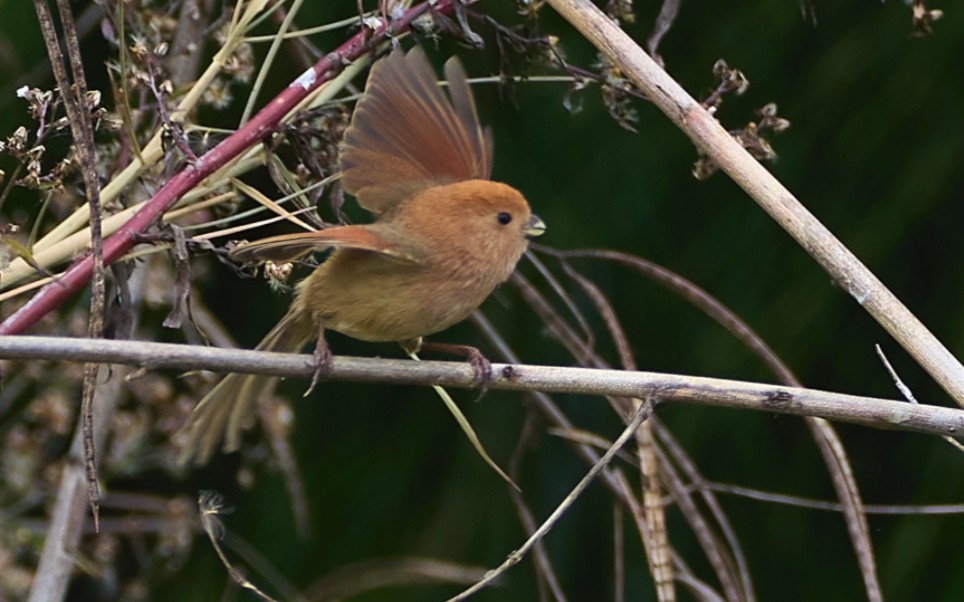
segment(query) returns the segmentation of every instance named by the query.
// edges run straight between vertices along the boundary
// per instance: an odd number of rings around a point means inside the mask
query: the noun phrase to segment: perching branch
[[[815,416],[871,427],[961,438],[964,433],[964,410],[761,383],[647,372],[494,363],[491,389],[534,391],[659,399],[661,404],[676,402],[765,411],[798,416]],[[0,359],[24,359],[125,364],[148,368],[201,369],[292,377],[310,377],[315,371],[312,355],[288,354],[147,342],[25,336],[0,336]],[[473,369],[468,363],[361,358],[338,356],[333,359],[330,380],[470,388],[476,385]]]
[[[708,156],[740,186],[798,242],[831,276],[837,285],[845,290],[907,350],[959,405],[964,406],[964,367],[936,337],[821,223],[769,172],[757,161],[694,99],[649,57],[637,43],[589,0],[548,0],[553,7],[614,63]]]

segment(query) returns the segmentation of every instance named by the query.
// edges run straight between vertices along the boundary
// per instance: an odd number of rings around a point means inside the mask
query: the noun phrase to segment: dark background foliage
[[[721,57],[752,81],[744,97],[727,99],[718,116],[728,128],[742,127],[764,103],[775,102],[793,127],[772,141],[780,159],[768,167],[960,357],[964,354],[964,113],[961,109],[964,14],[951,5],[931,36],[912,37],[910,8],[899,2],[849,1],[821,4],[812,25],[794,2],[686,3],[660,50],[670,74],[698,97],[713,89],[712,64]],[[604,247],[639,254],[691,279],[737,312],[772,345],[808,387],[893,398],[898,394],[872,348],[878,342],[921,402],[947,404],[947,395],[770,219],[722,173],[700,183],[690,173],[697,154],[690,142],[650,105],[636,101],[638,134],[625,131],[611,119],[594,86],[575,94],[583,110],[571,115],[563,106],[566,84],[524,83],[510,88],[478,85],[476,94],[483,120],[493,125],[496,142],[495,177],[520,188],[549,227],[544,243],[560,248]],[[364,559],[411,555],[494,567],[525,538],[503,484],[475,455],[431,390],[367,384],[323,384],[307,399],[299,398],[305,383],[293,382],[284,387],[297,409],[293,442],[306,484],[313,525],[308,538],[298,538],[282,477],[259,468],[251,488],[237,485],[238,457],[223,456],[181,481],[143,471],[122,486],[167,494],[219,488],[234,509],[225,525],[265,555],[291,582],[304,587],[331,570]],[[799,419],[700,407],[664,406],[658,412],[710,480],[829,500],[834,490],[811,438]],[[842,516],[729,497],[722,501],[745,548],[760,600],[862,599],[863,585]],[[624,268],[596,261],[577,264],[601,287],[618,310],[640,369],[751,380],[773,380],[759,363],[710,319]],[[960,454],[936,438],[840,425],[857,479],[867,503],[955,503],[964,495]],[[964,600],[964,574],[957,568],[964,518],[953,516],[869,517],[883,591],[889,600]],[[570,600],[603,600],[612,598],[612,499],[596,484],[545,541]],[[6,135],[25,120],[13,90],[24,83],[52,88],[30,3],[7,3],[0,31],[0,132]],[[206,301],[245,346],[252,346],[283,312],[287,299],[212,262],[198,285]],[[544,433],[526,457],[521,485],[537,517],[546,516],[587,469],[566,444]],[[483,306],[528,363],[572,363],[508,285]],[[521,395],[493,391],[477,404],[465,391],[456,395],[493,457],[504,464],[514,449],[525,415]],[[209,545],[196,545],[184,569],[149,587],[154,600],[215,600],[227,579]],[[613,438],[621,426],[601,399],[571,397],[558,399],[579,425]],[[548,8],[542,11],[541,33],[557,35],[570,62],[591,67],[597,52]],[[432,57],[439,66],[452,51],[461,55],[471,76],[492,74],[500,64],[489,30],[479,27],[489,46],[476,53],[444,41]],[[533,600],[538,595],[529,559],[478,600]],[[639,539],[627,528],[627,594],[633,599],[654,599]],[[670,537],[678,552],[707,580],[713,576],[678,512],[669,508]],[[448,586],[421,586],[363,595],[360,600],[437,600],[458,591]],[[95,31],[83,43],[91,87],[105,89],[103,43]],[[320,3],[305,10],[300,22],[309,25],[352,15],[355,3]],[[329,340],[336,354],[397,355],[393,347],[366,345],[335,335]],[[645,40],[659,6],[638,2],[636,23],[625,26],[637,40]],[[438,339],[473,344],[497,358],[470,325],[459,325]],[[30,195],[17,194],[4,209],[4,220],[33,215]],[[476,7],[509,24],[519,21],[511,3],[483,2]],[[180,340],[178,333],[160,333],[161,312],[142,317],[140,331],[151,337]],[[297,75],[300,68],[282,63],[268,84],[269,95]],[[205,124],[229,127],[236,122],[240,102],[221,114],[204,114]],[[317,42],[325,51],[340,43],[340,34],[327,34]],[[600,351],[616,360],[612,346],[600,335]],[[139,571],[132,557],[119,576]],[[591,305],[571,288],[587,312]]]

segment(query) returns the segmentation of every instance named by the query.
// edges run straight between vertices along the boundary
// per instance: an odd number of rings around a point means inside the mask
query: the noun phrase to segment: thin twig
[[[893,380],[895,385],[901,394],[909,402],[915,404],[919,403],[908,386],[902,381],[889,361],[879,344],[875,344],[875,349],[883,364]],[[945,440],[960,451],[964,451],[964,444],[951,437],[944,437]]]
[[[593,465],[587,473],[550,515],[519,549],[513,551],[499,567],[488,572],[485,577],[472,586],[449,600],[449,602],[457,602],[465,599],[489,585],[507,570],[519,563],[532,548],[550,531],[599,473],[603,471],[623,446],[635,433],[637,429],[652,413],[653,407],[651,402],[639,404],[628,425],[597,463]]]
[[[664,452],[660,450],[660,462],[667,488],[676,504],[676,508],[684,515],[715,573],[720,581],[721,587],[728,600],[738,600],[742,602],[753,600],[753,589],[746,587],[750,580],[750,573],[741,571],[735,560],[738,547],[733,541],[729,547],[723,542],[692,496],[688,495],[684,484],[677,470],[669,461]]]
[[[662,479],[656,454],[652,422],[645,422],[637,431],[637,452],[642,486],[645,517],[651,537],[644,542],[658,600],[662,602],[673,602],[677,599],[670,558],[670,548],[661,490]],[[595,305],[615,343],[623,369],[633,371],[637,368],[627,337],[616,312],[600,289],[591,281],[564,262],[563,266],[566,272],[583,290]],[[638,399],[628,401],[635,407],[643,402]]]
[[[623,507],[620,504],[613,502],[613,554],[614,594],[613,598],[614,602],[625,602],[625,556]]]
[[[827,467],[835,489],[844,506],[845,522],[853,545],[869,599],[873,602],[882,601],[883,596],[879,582],[870,535],[870,530],[854,473],[844,450],[842,440],[828,421],[812,418],[805,422],[810,431]]]
[[[690,457],[667,428],[663,427],[658,420],[653,420],[656,434],[667,455],[664,459],[669,468],[663,469],[669,471],[672,466],[670,457],[693,485],[675,491],[680,509],[685,513],[689,496],[685,493],[691,489],[696,488],[716,522],[728,545],[736,571],[739,577],[741,592],[739,599],[748,602],[754,602],[756,598],[750,573],[749,564],[737,537],[736,532],[713,492],[707,487],[701,486],[705,481]],[[678,477],[671,482],[671,487],[682,482]],[[696,532],[697,537],[703,537],[704,533]],[[704,543],[704,548],[708,545]]]
[[[559,582],[544,544],[540,541],[533,550],[533,559],[535,564],[538,580],[540,602],[548,602],[550,592],[555,602],[568,602]],[[516,446],[508,465],[508,473],[514,481],[519,481],[522,461],[527,450],[534,446],[538,433],[537,423],[541,423],[537,410],[529,406],[526,415]],[[511,498],[526,534],[531,535],[538,528],[534,515],[526,502],[521,492],[514,489],[509,489]],[[617,503],[616,507],[622,508]]]
[[[88,103],[86,83],[76,30],[70,5],[66,0],[56,0],[72,74],[68,77],[49,6],[46,0],[35,0],[34,4],[43,35],[51,65],[67,113],[71,131],[78,152],[91,218],[92,270],[93,277],[87,335],[94,340],[102,336],[105,300],[104,266],[101,221],[100,188],[96,170],[97,162]],[[84,462],[89,502],[96,526],[99,519],[99,502],[100,494],[97,477],[93,427],[93,402],[97,380],[98,366],[90,363],[84,367],[81,419],[84,442]]]
[[[484,572],[483,568],[467,565],[463,565],[431,558],[404,557],[360,561],[328,572],[320,579],[308,587],[302,597],[310,602],[332,602],[355,599],[372,590],[418,584],[451,584],[466,585],[477,581]]]
[[[838,502],[827,501],[765,491],[730,484],[704,481],[693,486],[704,487],[713,491],[765,502],[787,505],[807,509],[838,512],[843,512],[844,506]],[[884,504],[867,504],[864,511],[869,514],[888,515],[933,515],[964,514],[964,504],[930,504],[916,505]]]
[[[250,591],[266,602],[276,602],[274,598],[265,593],[249,580],[237,569],[230,563],[223,551],[219,542],[224,533],[224,528],[219,518],[222,508],[222,500],[218,494],[208,491],[202,491],[198,498],[199,516],[203,529],[207,534],[212,546],[222,563],[233,579],[238,585]]]

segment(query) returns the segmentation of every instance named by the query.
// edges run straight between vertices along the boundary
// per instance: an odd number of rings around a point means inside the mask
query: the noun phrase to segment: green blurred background
[[[742,127],[764,103],[775,102],[792,128],[772,140],[780,159],[768,168],[877,275],[959,357],[964,356],[964,95],[964,14],[953,4],[928,38],[911,37],[911,11],[903,2],[846,1],[818,5],[814,26],[793,2],[686,3],[660,50],[670,74],[695,96],[713,89],[712,64],[721,57],[752,81],[746,96],[726,99],[718,118],[729,128]],[[896,390],[872,348],[877,342],[922,403],[952,403],[912,359],[761,210],[722,173],[700,183],[690,173],[696,154],[692,145],[656,108],[638,101],[638,134],[623,130],[610,118],[595,86],[576,94],[584,108],[572,115],[564,107],[565,84],[527,83],[505,92],[492,84],[476,87],[477,102],[496,139],[495,177],[521,189],[549,228],[542,242],[563,249],[602,247],[638,254],[689,278],[737,312],[776,350],[808,387],[896,399]],[[325,384],[302,401],[303,382],[284,387],[296,406],[294,444],[306,483],[313,525],[309,540],[298,540],[282,477],[261,472],[250,490],[236,485],[237,457],[226,456],[180,482],[146,473],[124,486],[171,493],[219,488],[234,509],[225,525],[271,560],[290,581],[303,588],[335,568],[374,557],[420,556],[479,566],[493,567],[525,539],[504,484],[479,460],[431,390],[366,384]],[[657,413],[711,480],[814,498],[833,499],[831,481],[805,426],[796,418],[701,407],[663,406]],[[866,597],[842,516],[724,496],[722,501],[747,554],[759,600],[858,600]],[[619,267],[600,262],[577,263],[605,291],[619,313],[640,369],[771,382],[763,366],[716,324],[659,287]],[[957,503],[964,495],[961,454],[936,438],[840,425],[865,502],[880,504]],[[869,517],[883,591],[889,600],[963,600],[964,574],[959,567],[964,518],[954,516]],[[612,600],[612,497],[596,483],[545,540],[569,600]],[[4,2],[0,49],[0,131],[4,136],[24,121],[22,106],[11,92],[23,83],[50,87],[35,16],[27,2]],[[288,300],[212,262],[199,288],[242,344],[251,347],[283,312]],[[566,444],[544,433],[526,456],[520,485],[537,518],[546,516],[587,469]],[[541,328],[514,289],[504,286],[484,307],[526,362],[571,364],[572,360]],[[512,453],[526,414],[520,394],[493,391],[476,405],[470,392],[455,393],[494,459],[504,464]],[[214,553],[198,544],[186,568],[150,595],[157,600],[216,600],[227,579]],[[559,403],[581,427],[614,437],[621,427],[603,399],[561,395]],[[567,59],[582,67],[596,63],[596,51],[548,8],[542,11],[541,31],[559,37]],[[477,600],[537,600],[533,564],[529,558]],[[638,537],[626,528],[627,599],[655,600]],[[496,72],[499,58],[486,27],[477,26],[489,46],[479,53],[445,43],[431,56],[438,66],[455,50],[473,76]],[[697,574],[713,583],[713,575],[678,511],[668,511],[671,542]],[[369,593],[358,600],[440,600],[459,591],[453,586],[419,586]],[[103,87],[106,46],[94,31],[84,47],[91,87]],[[354,1],[308,6],[298,21],[308,26],[352,15]],[[332,335],[334,353],[396,356],[392,346],[373,346]],[[439,340],[477,345],[493,359],[500,359],[466,323],[441,334]],[[637,2],[637,23],[626,26],[635,39],[645,41],[659,6]],[[518,22],[514,3],[481,2],[476,8],[510,24]],[[275,69],[265,99],[301,72],[293,60]],[[231,128],[241,107],[237,103],[222,115],[204,114],[206,124]],[[143,316],[141,330],[175,341],[178,333],[158,333],[161,312]],[[617,361],[597,319],[601,353]],[[317,39],[323,51],[338,45],[339,33]],[[5,211],[28,211],[29,200],[17,197]],[[585,310],[590,304],[570,287]]]

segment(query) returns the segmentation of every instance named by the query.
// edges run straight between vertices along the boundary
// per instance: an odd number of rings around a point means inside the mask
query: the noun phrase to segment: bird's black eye
[[[512,215],[507,212],[500,212],[497,217],[500,224],[504,225],[508,225],[512,220]]]

